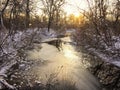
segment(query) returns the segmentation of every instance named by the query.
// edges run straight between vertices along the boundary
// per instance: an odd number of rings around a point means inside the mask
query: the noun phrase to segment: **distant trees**
[[[30,19],[30,0],[26,0],[26,27],[29,27]]]
[[[55,23],[54,26],[57,30],[57,28],[60,24],[60,20],[62,16],[63,12],[62,7],[65,3],[65,0],[42,0],[38,1],[28,0],[0,0],[0,24],[1,28],[5,27],[10,29],[13,30],[11,29],[27,28],[29,27],[30,23],[34,23],[32,19],[36,19],[34,18],[39,15],[36,15],[34,10],[35,10],[36,6],[33,4],[36,4],[38,2],[42,3],[43,7],[44,8],[37,7],[36,11],[38,8],[41,9],[43,11],[39,17],[40,18],[44,18],[42,19],[41,19],[42,21],[43,23],[44,21],[43,19],[47,20],[48,28],[48,32],[53,23]],[[41,21],[39,21],[40,23]],[[39,26],[41,26],[40,24]],[[46,21],[45,22],[46,24]]]
[[[62,9],[62,7],[65,3],[65,0],[41,0],[44,7],[42,9],[45,15],[46,14],[48,18],[48,31],[49,31],[52,23],[56,18],[56,24],[58,24],[59,16],[60,18],[60,13]]]
[[[73,14],[73,18],[72,19],[72,15],[68,16],[66,14],[63,9],[63,5],[65,5],[66,1],[67,0],[39,0],[41,1],[35,0],[36,1],[28,0],[0,0],[0,27],[5,29],[5,28],[9,29],[9,33],[11,33],[17,29],[18,30],[25,28],[34,27],[47,27],[49,32],[50,27],[51,28],[54,28],[56,30],[60,30],[66,27],[70,28],[73,27],[78,27],[79,25],[80,18],[76,18]],[[42,10],[41,14],[39,15],[36,14],[37,10]],[[39,3],[38,2],[42,5],[37,7],[35,4]],[[36,13],[35,11],[36,9]]]
[[[115,23],[118,23],[119,22],[120,14],[120,0],[117,0],[115,7]]]
[[[117,35],[120,34],[120,28],[119,30],[120,22],[120,0],[116,0],[115,7],[113,11],[113,14],[115,18],[114,23],[114,27],[116,30],[115,31]]]
[[[98,48],[98,47],[103,48],[107,47],[114,46],[114,43],[112,43],[113,38],[111,37],[114,35],[119,35],[120,33],[120,7],[119,9],[120,5],[120,1],[119,0],[115,0],[111,2],[110,0],[86,0],[88,5],[88,9],[90,10],[83,10],[79,8],[81,12],[84,16],[86,19],[86,23],[79,29],[82,29],[78,32],[81,34],[76,36],[80,36],[81,41],[80,42],[88,43],[92,46]]]
[[[114,34],[113,31],[115,31],[109,28],[113,28],[112,27],[110,23],[112,21],[113,25],[117,26],[115,25],[117,24],[119,20],[118,21],[119,16],[118,11],[117,4],[118,6],[118,0],[117,1],[117,2],[115,0],[114,4],[116,2],[116,5],[114,7],[112,6],[113,11],[112,9],[113,12],[114,10],[117,11],[113,13],[117,13],[115,14],[113,14],[112,17],[116,19],[113,19],[114,21],[111,20],[112,18],[109,17],[110,13],[109,15],[110,10],[109,12],[110,6],[111,8],[112,2],[111,5],[110,4],[109,6],[110,2],[109,0],[98,0],[100,1],[95,0],[95,8],[98,8],[95,10],[96,14],[95,18],[97,21],[96,22],[97,26],[96,26],[98,29],[99,31],[99,35],[100,33],[103,37],[104,35],[105,40],[103,41],[107,42],[105,43],[109,45],[111,41],[110,42],[112,34]],[[113,9],[116,8],[117,10]],[[114,27],[113,29],[115,29]]]
[[[0,3],[0,7],[1,5],[0,10],[0,22],[1,20],[0,24],[1,28],[4,28],[5,30],[4,20],[3,22],[4,14],[4,13],[7,7],[10,0],[6,0],[6,2],[4,2],[6,4],[2,5],[3,2],[1,0]]]
[[[13,30],[11,29],[16,29],[23,28],[21,27],[27,28],[29,27],[30,19],[30,13],[32,10],[32,8],[30,6],[32,5],[31,1],[32,3],[32,0],[1,0],[0,3],[0,14],[1,20],[0,24],[1,28],[5,27],[5,26],[10,29]]]

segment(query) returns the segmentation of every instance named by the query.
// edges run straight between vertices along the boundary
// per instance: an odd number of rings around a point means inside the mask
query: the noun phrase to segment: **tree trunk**
[[[51,23],[51,16],[49,17],[48,26],[48,33],[50,31]]]
[[[9,0],[7,0],[4,7],[3,8],[0,13],[0,19],[1,23],[0,21],[1,28],[7,29],[6,28],[4,24],[3,19],[4,12],[7,6],[8,6]]]
[[[30,0],[27,0],[26,3],[26,28],[29,28],[30,18],[30,11],[29,6]]]

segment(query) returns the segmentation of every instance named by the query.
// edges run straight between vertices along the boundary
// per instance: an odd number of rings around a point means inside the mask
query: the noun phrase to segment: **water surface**
[[[43,47],[41,49],[35,48],[34,50],[30,51],[28,51],[28,59],[33,60],[39,60],[44,64],[37,64],[33,67],[32,68],[29,72],[37,75],[37,76],[39,80],[40,81],[45,84],[49,82],[49,81],[51,82],[56,80],[61,81],[66,81],[74,83],[78,90],[101,90],[100,87],[100,86],[96,78],[89,72],[85,69],[89,64],[90,63],[86,63],[86,65],[83,65],[82,61],[83,61],[82,53],[78,53],[73,46],[68,43],[62,45],[62,49],[64,50],[59,51],[55,46],[45,43],[44,42],[41,46]],[[61,39],[66,42],[71,42],[71,39],[68,37]],[[55,80],[50,80],[50,78],[52,78]],[[38,45],[35,46],[38,47]]]

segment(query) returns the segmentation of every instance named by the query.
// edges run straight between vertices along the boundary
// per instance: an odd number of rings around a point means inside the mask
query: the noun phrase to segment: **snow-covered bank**
[[[33,29],[30,29],[22,31],[16,31],[14,34],[10,35],[6,33],[1,32],[0,35],[1,33],[0,38],[1,38],[0,41],[3,42],[5,42],[1,44],[0,56],[3,56],[3,53],[8,54],[12,56],[16,55],[17,54],[17,50],[18,50],[25,47],[30,46],[30,44],[35,43],[39,43],[43,40],[49,38],[55,37],[56,34],[55,34],[54,30],[50,30],[50,32],[48,32],[46,28],[37,28]]]
[[[17,62],[13,60],[12,61],[8,63],[4,63],[4,64],[0,69],[0,89],[4,89],[2,88],[6,87],[10,89],[14,89],[15,90],[15,87],[9,84],[9,83],[4,79],[8,77],[7,74],[8,72],[11,68],[12,67],[17,64]]]
[[[120,57],[115,58],[113,57],[109,57],[111,56],[104,54],[106,53],[101,53],[101,52],[93,48],[89,48],[88,51],[89,51],[100,58],[102,59],[100,60],[102,60],[109,63],[114,64],[116,66],[120,67]]]
[[[98,57],[102,59],[100,60],[103,60],[105,62],[110,63],[120,68],[120,36],[112,36],[110,44],[111,42],[111,45],[109,46],[106,45],[105,42],[104,42],[101,40],[98,47],[97,48],[97,44],[96,47],[93,47],[88,44],[89,45],[84,45],[84,47],[88,49],[85,49],[89,51],[96,56],[98,56]],[[100,47],[104,47],[105,48],[100,48]]]
[[[119,61],[112,61],[115,60],[104,53],[100,52],[100,51],[93,48],[87,48],[89,47],[85,48],[81,47],[78,46],[77,48],[79,47],[80,49],[79,51],[84,53],[87,54],[88,54],[88,55],[90,59],[90,60],[85,59],[85,61],[90,63],[89,67],[88,65],[88,70],[95,75],[103,86],[108,90],[120,90],[120,72]]]
[[[2,85],[8,86],[6,87],[13,89],[13,87],[9,84],[8,84],[4,78],[4,76],[7,76],[8,72],[6,71],[9,71],[12,67],[13,66],[14,66],[17,62],[19,70],[21,67],[22,69],[26,67],[29,68],[29,66],[25,64],[28,63],[29,63],[26,58],[26,54],[25,51],[28,50],[33,49],[34,47],[34,43],[36,43],[40,44],[42,40],[44,40],[48,38],[52,38],[55,37],[56,33],[55,31],[51,29],[49,33],[47,30],[47,28],[37,28],[33,29],[30,29],[22,31],[16,31],[12,34],[10,34],[7,32],[2,32],[1,30],[0,35],[0,78],[2,75],[2,79],[0,79],[0,84],[1,89],[3,88]],[[1,81],[2,80],[4,79],[4,82]],[[8,63],[6,64],[3,63]]]
[[[120,35],[118,36],[111,36],[108,41],[104,36],[104,35],[99,36],[95,35],[89,34],[86,32],[88,34],[83,35],[85,34],[80,34],[82,31],[81,30],[79,31],[76,30],[76,32],[73,36],[73,40],[76,44],[76,45],[81,47],[81,46],[92,53],[93,54],[97,56],[102,60],[108,63],[114,64],[116,66],[120,67]]]
[[[76,31],[75,36],[74,34],[72,38],[73,40],[76,44],[78,52],[79,51],[83,50],[81,49],[86,49],[82,52],[88,53],[92,58],[86,62],[90,62],[91,65],[88,68],[88,70],[94,74],[98,79],[104,87],[105,87],[109,90],[120,90],[120,36],[115,36],[111,35],[111,37],[106,39],[107,38],[103,36],[105,35],[98,36],[94,33],[91,32],[93,31],[89,29],[85,31],[87,32],[81,32],[85,30],[82,30]],[[89,32],[88,30],[89,30],[91,31]],[[78,49],[79,47],[79,50]]]

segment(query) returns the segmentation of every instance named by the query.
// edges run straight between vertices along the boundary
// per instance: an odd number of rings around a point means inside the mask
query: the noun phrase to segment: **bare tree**
[[[115,17],[114,23],[113,24],[113,28],[115,28],[115,34],[118,35],[120,34],[120,29],[119,31],[120,25],[120,0],[116,0],[115,6],[113,12],[113,17]]]
[[[115,9],[115,23],[118,23],[120,15],[120,0],[117,0],[116,6]]]
[[[45,14],[47,14],[48,18],[48,32],[50,29],[51,25],[54,18],[55,13],[59,18],[59,16],[58,15],[60,10],[62,6],[65,2],[65,0],[41,0],[44,7],[42,9]],[[58,19],[58,18],[57,17],[57,19]]]
[[[94,27],[95,31],[96,29],[96,34],[98,38],[99,36],[98,40],[99,42],[99,38],[103,38],[102,39],[106,44],[108,46],[112,45],[111,44],[111,38],[112,34],[110,30],[111,30],[108,25],[108,17],[107,19],[108,12],[109,0],[93,0],[95,1],[91,4],[92,3],[88,0],[87,0],[89,8],[90,13],[89,14],[90,18],[89,16],[89,20],[93,23]]]
[[[26,27],[29,27],[30,19],[30,7],[29,9],[30,4],[30,0],[26,0]]]
[[[2,7],[0,8],[2,8],[0,12],[0,17],[1,23],[0,21],[1,28],[2,26],[5,30],[6,28],[4,24],[3,17],[4,19],[3,15],[4,17],[4,13],[7,7],[10,0],[6,0],[5,5]]]

